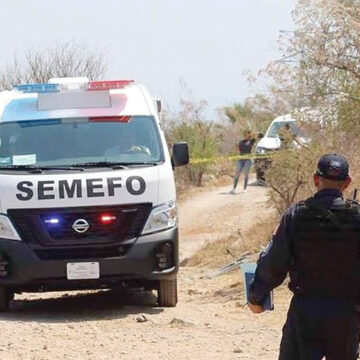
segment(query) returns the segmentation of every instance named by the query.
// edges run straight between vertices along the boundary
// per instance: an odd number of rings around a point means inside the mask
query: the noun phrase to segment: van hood
[[[87,171],[76,173],[69,172],[53,174],[48,171],[42,174],[18,173],[14,171],[0,174],[0,213],[7,213],[7,209],[26,208],[54,208],[129,204],[149,202],[155,206],[167,196],[171,200],[175,199],[175,190],[165,193],[159,199],[159,188],[166,189],[174,189],[172,173],[163,168],[166,164],[162,165],[115,170],[95,171]]]
[[[279,149],[281,145],[281,141],[279,137],[264,137],[259,141],[257,145],[257,149],[260,148],[271,150],[275,150]]]

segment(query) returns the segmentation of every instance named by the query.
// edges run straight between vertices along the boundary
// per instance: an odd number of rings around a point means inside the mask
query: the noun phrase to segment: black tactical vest
[[[360,291],[360,218],[359,211],[360,207],[358,203],[336,198],[329,209],[317,198],[311,198],[298,204],[294,218],[294,237],[292,245],[292,263],[290,271],[290,282],[289,287],[294,293],[312,297],[320,297],[341,298],[351,300],[358,298]]]

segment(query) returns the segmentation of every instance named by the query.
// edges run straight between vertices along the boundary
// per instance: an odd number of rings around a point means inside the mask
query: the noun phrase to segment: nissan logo
[[[87,231],[88,230],[90,226],[88,222],[84,219],[78,219],[73,223],[72,227],[75,231],[79,233],[83,233]]]

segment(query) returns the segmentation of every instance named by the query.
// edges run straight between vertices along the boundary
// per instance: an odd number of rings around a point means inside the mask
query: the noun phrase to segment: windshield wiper
[[[28,171],[32,173],[40,173],[44,170],[67,170],[83,171],[85,170],[80,167],[76,167],[70,166],[66,167],[66,166],[61,167],[51,166],[47,166],[39,167],[41,166],[23,165],[9,165],[7,166],[0,166],[0,170],[23,170]]]
[[[80,167],[74,167],[71,165],[69,166],[46,166],[38,167],[42,170],[63,170],[84,171],[84,169]]]
[[[116,162],[102,161],[98,161],[100,162],[88,162],[72,164],[71,166],[76,168],[77,167],[110,167],[113,169],[128,169],[128,167],[124,163]]]
[[[154,162],[156,161],[152,162],[145,161],[143,162],[139,162],[127,163],[127,165],[138,166],[155,166],[160,164],[163,162]]]

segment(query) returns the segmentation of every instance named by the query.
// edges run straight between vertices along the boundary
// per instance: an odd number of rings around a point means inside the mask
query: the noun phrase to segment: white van
[[[109,288],[132,286],[157,289],[159,306],[175,306],[177,302],[178,242],[178,226],[173,166],[187,165],[189,158],[187,145],[183,143],[174,144],[172,159],[169,154],[159,119],[158,103],[153,100],[143,86],[127,80],[94,82],[84,78],[50,79],[49,84],[20,85],[0,93],[0,310],[6,310],[14,293],[27,292]]]

